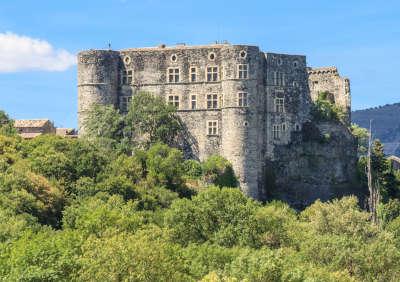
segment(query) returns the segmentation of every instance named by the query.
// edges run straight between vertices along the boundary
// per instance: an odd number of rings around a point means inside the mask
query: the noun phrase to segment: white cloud
[[[0,72],[15,72],[32,70],[53,71],[63,71],[76,64],[76,56],[63,49],[55,49],[51,44],[44,40],[27,37],[10,32],[0,33]]]

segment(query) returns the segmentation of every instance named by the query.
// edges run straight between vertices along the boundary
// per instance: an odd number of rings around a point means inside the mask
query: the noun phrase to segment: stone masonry
[[[257,46],[222,44],[200,46],[192,46],[180,45],[168,47],[164,45],[158,47],[125,49],[120,51],[104,50],[89,50],[78,53],[78,104],[79,134],[84,134],[84,122],[87,112],[94,103],[113,105],[124,112],[132,96],[139,91],[145,91],[164,98],[167,102],[175,105],[182,120],[193,138],[190,144],[192,155],[197,159],[202,160],[213,154],[222,155],[230,161],[240,182],[241,189],[249,196],[259,199],[266,199],[268,188],[265,176],[269,168],[268,163],[279,160],[282,148],[292,143],[294,134],[301,132],[304,124],[310,121],[310,110],[313,100],[319,91],[330,91],[334,96],[334,101],[350,114],[350,91],[348,79],[342,79],[338,74],[336,68],[320,69],[307,68],[305,56],[268,53],[262,52]],[[343,130],[347,130],[343,124]]]

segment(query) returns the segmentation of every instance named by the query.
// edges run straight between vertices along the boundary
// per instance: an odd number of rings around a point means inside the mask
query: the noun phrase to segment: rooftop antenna
[[[108,42],[108,48],[110,52],[111,50],[111,42]]]

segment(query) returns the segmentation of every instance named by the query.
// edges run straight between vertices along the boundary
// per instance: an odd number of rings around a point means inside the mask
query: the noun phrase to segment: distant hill
[[[368,109],[355,111],[352,112],[352,122],[357,124],[362,127],[369,128],[369,120],[372,119],[373,121],[372,126],[372,130],[374,137],[380,139],[383,144],[384,142],[385,150],[386,154],[400,156],[400,103],[395,103],[397,104],[386,105]]]

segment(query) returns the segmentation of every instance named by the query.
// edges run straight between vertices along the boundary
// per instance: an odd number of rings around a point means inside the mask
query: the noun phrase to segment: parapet
[[[308,67],[307,70],[309,75],[315,75],[332,74],[339,75],[337,67],[331,66],[327,67],[320,67],[314,68]]]

